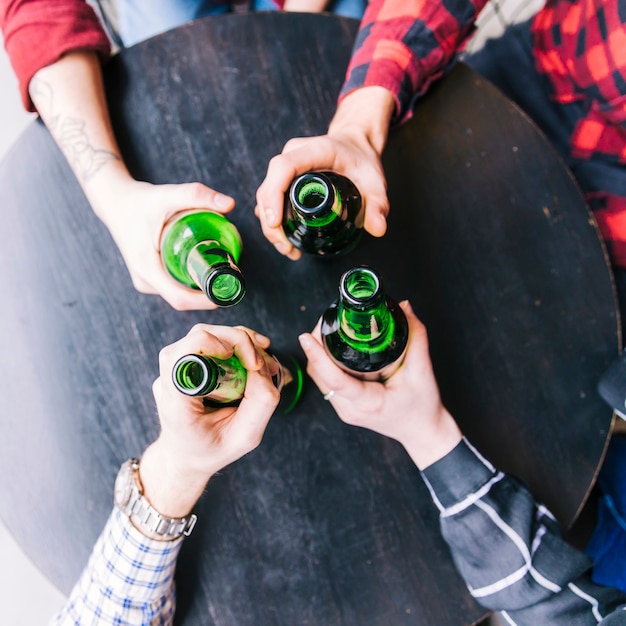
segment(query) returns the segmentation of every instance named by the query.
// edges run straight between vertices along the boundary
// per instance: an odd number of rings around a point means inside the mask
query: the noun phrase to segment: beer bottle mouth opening
[[[358,267],[348,270],[343,276],[341,282],[341,294],[344,300],[355,306],[370,305],[374,300],[378,298],[381,292],[381,284],[378,276],[372,269],[365,267]]]
[[[243,298],[246,291],[242,275],[229,267],[217,270],[210,275],[207,281],[206,292],[210,299],[217,304],[221,306],[231,306],[239,303]]]
[[[196,395],[200,392],[207,389],[211,392],[213,373],[209,368],[205,360],[197,355],[190,354],[183,357],[177,361],[173,368],[173,382],[177,389],[184,394],[192,396]]]
[[[333,200],[333,191],[325,179],[318,175],[308,173],[299,177],[291,187],[291,201],[293,206],[299,211],[304,214],[313,215],[328,206],[332,206]]]

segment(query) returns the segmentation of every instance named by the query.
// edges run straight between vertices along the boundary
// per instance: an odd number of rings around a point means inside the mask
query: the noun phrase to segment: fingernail
[[[305,334],[301,334],[298,338],[302,348],[306,351],[311,345],[311,341],[309,335]]]
[[[214,198],[214,202],[217,208],[225,209],[229,207],[232,203],[232,199],[228,196],[221,194],[216,194]]]

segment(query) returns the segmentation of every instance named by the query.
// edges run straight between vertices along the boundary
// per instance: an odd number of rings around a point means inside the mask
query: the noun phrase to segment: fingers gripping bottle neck
[[[355,185],[347,178],[332,172],[311,172],[294,179],[286,196],[283,217],[283,228],[287,237],[294,246],[307,253],[324,256],[332,256],[349,252],[356,246],[361,235],[363,224],[363,207],[361,195]]]
[[[338,300],[327,309],[322,318],[321,333],[325,349],[334,362],[350,374],[360,379],[383,381],[389,378],[400,366],[404,357],[408,340],[408,323],[402,310],[397,303],[384,293],[380,277],[372,268],[361,266],[348,270],[341,278]]]
[[[182,393],[190,396],[203,397],[205,405],[214,407],[237,406],[244,396],[247,378],[247,371],[235,355],[225,360],[198,354],[190,354],[180,358],[175,364],[172,373],[174,385]],[[270,355],[278,365],[277,372],[273,377],[274,384],[281,394],[279,407],[285,415],[297,404],[303,389],[304,376],[301,366],[295,359],[291,359],[290,369],[283,365],[275,355]]]
[[[187,212],[174,217],[166,226],[161,239],[161,256],[165,267],[171,276],[179,282],[188,287],[201,290],[216,304],[223,307],[235,305],[243,299],[246,289],[244,278],[237,265],[242,252],[242,241],[237,229],[229,220],[219,213],[198,210]]]

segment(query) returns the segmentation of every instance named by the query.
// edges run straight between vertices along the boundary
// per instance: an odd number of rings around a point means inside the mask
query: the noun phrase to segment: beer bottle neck
[[[347,343],[356,349],[361,349],[368,352],[374,352],[386,349],[393,340],[395,328],[395,322],[390,310],[378,276],[374,271],[366,267],[358,267],[350,270],[342,277],[338,307],[339,328]]]
[[[222,247],[218,241],[201,241],[194,246],[187,257],[187,272],[199,288],[203,290],[207,297],[220,306],[231,306],[241,301],[246,291],[243,276],[230,254]]]
[[[341,217],[342,211],[342,200],[340,194],[327,177],[319,173],[308,173],[299,177],[292,185],[290,189],[290,200],[296,217],[302,222],[310,226],[321,227],[326,225]]]
[[[219,359],[197,354],[189,354],[178,360],[173,369],[173,381],[178,390],[187,395],[192,396],[207,397],[219,404],[227,404],[239,401],[243,397],[248,373],[235,356],[228,359]]]

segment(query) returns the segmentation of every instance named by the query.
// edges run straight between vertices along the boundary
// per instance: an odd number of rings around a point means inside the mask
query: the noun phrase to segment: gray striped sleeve
[[[605,625],[626,624],[626,596],[619,591],[599,586],[591,582],[589,575],[591,562],[587,556],[571,547],[563,540],[558,523],[548,510],[536,502],[524,485],[513,477],[498,471],[472,447],[468,440],[464,440],[445,457],[423,471],[422,476],[439,510],[442,534],[449,545],[455,562],[471,593],[485,607],[503,612],[501,616],[511,624],[530,626],[560,624],[574,626],[601,623]]]

